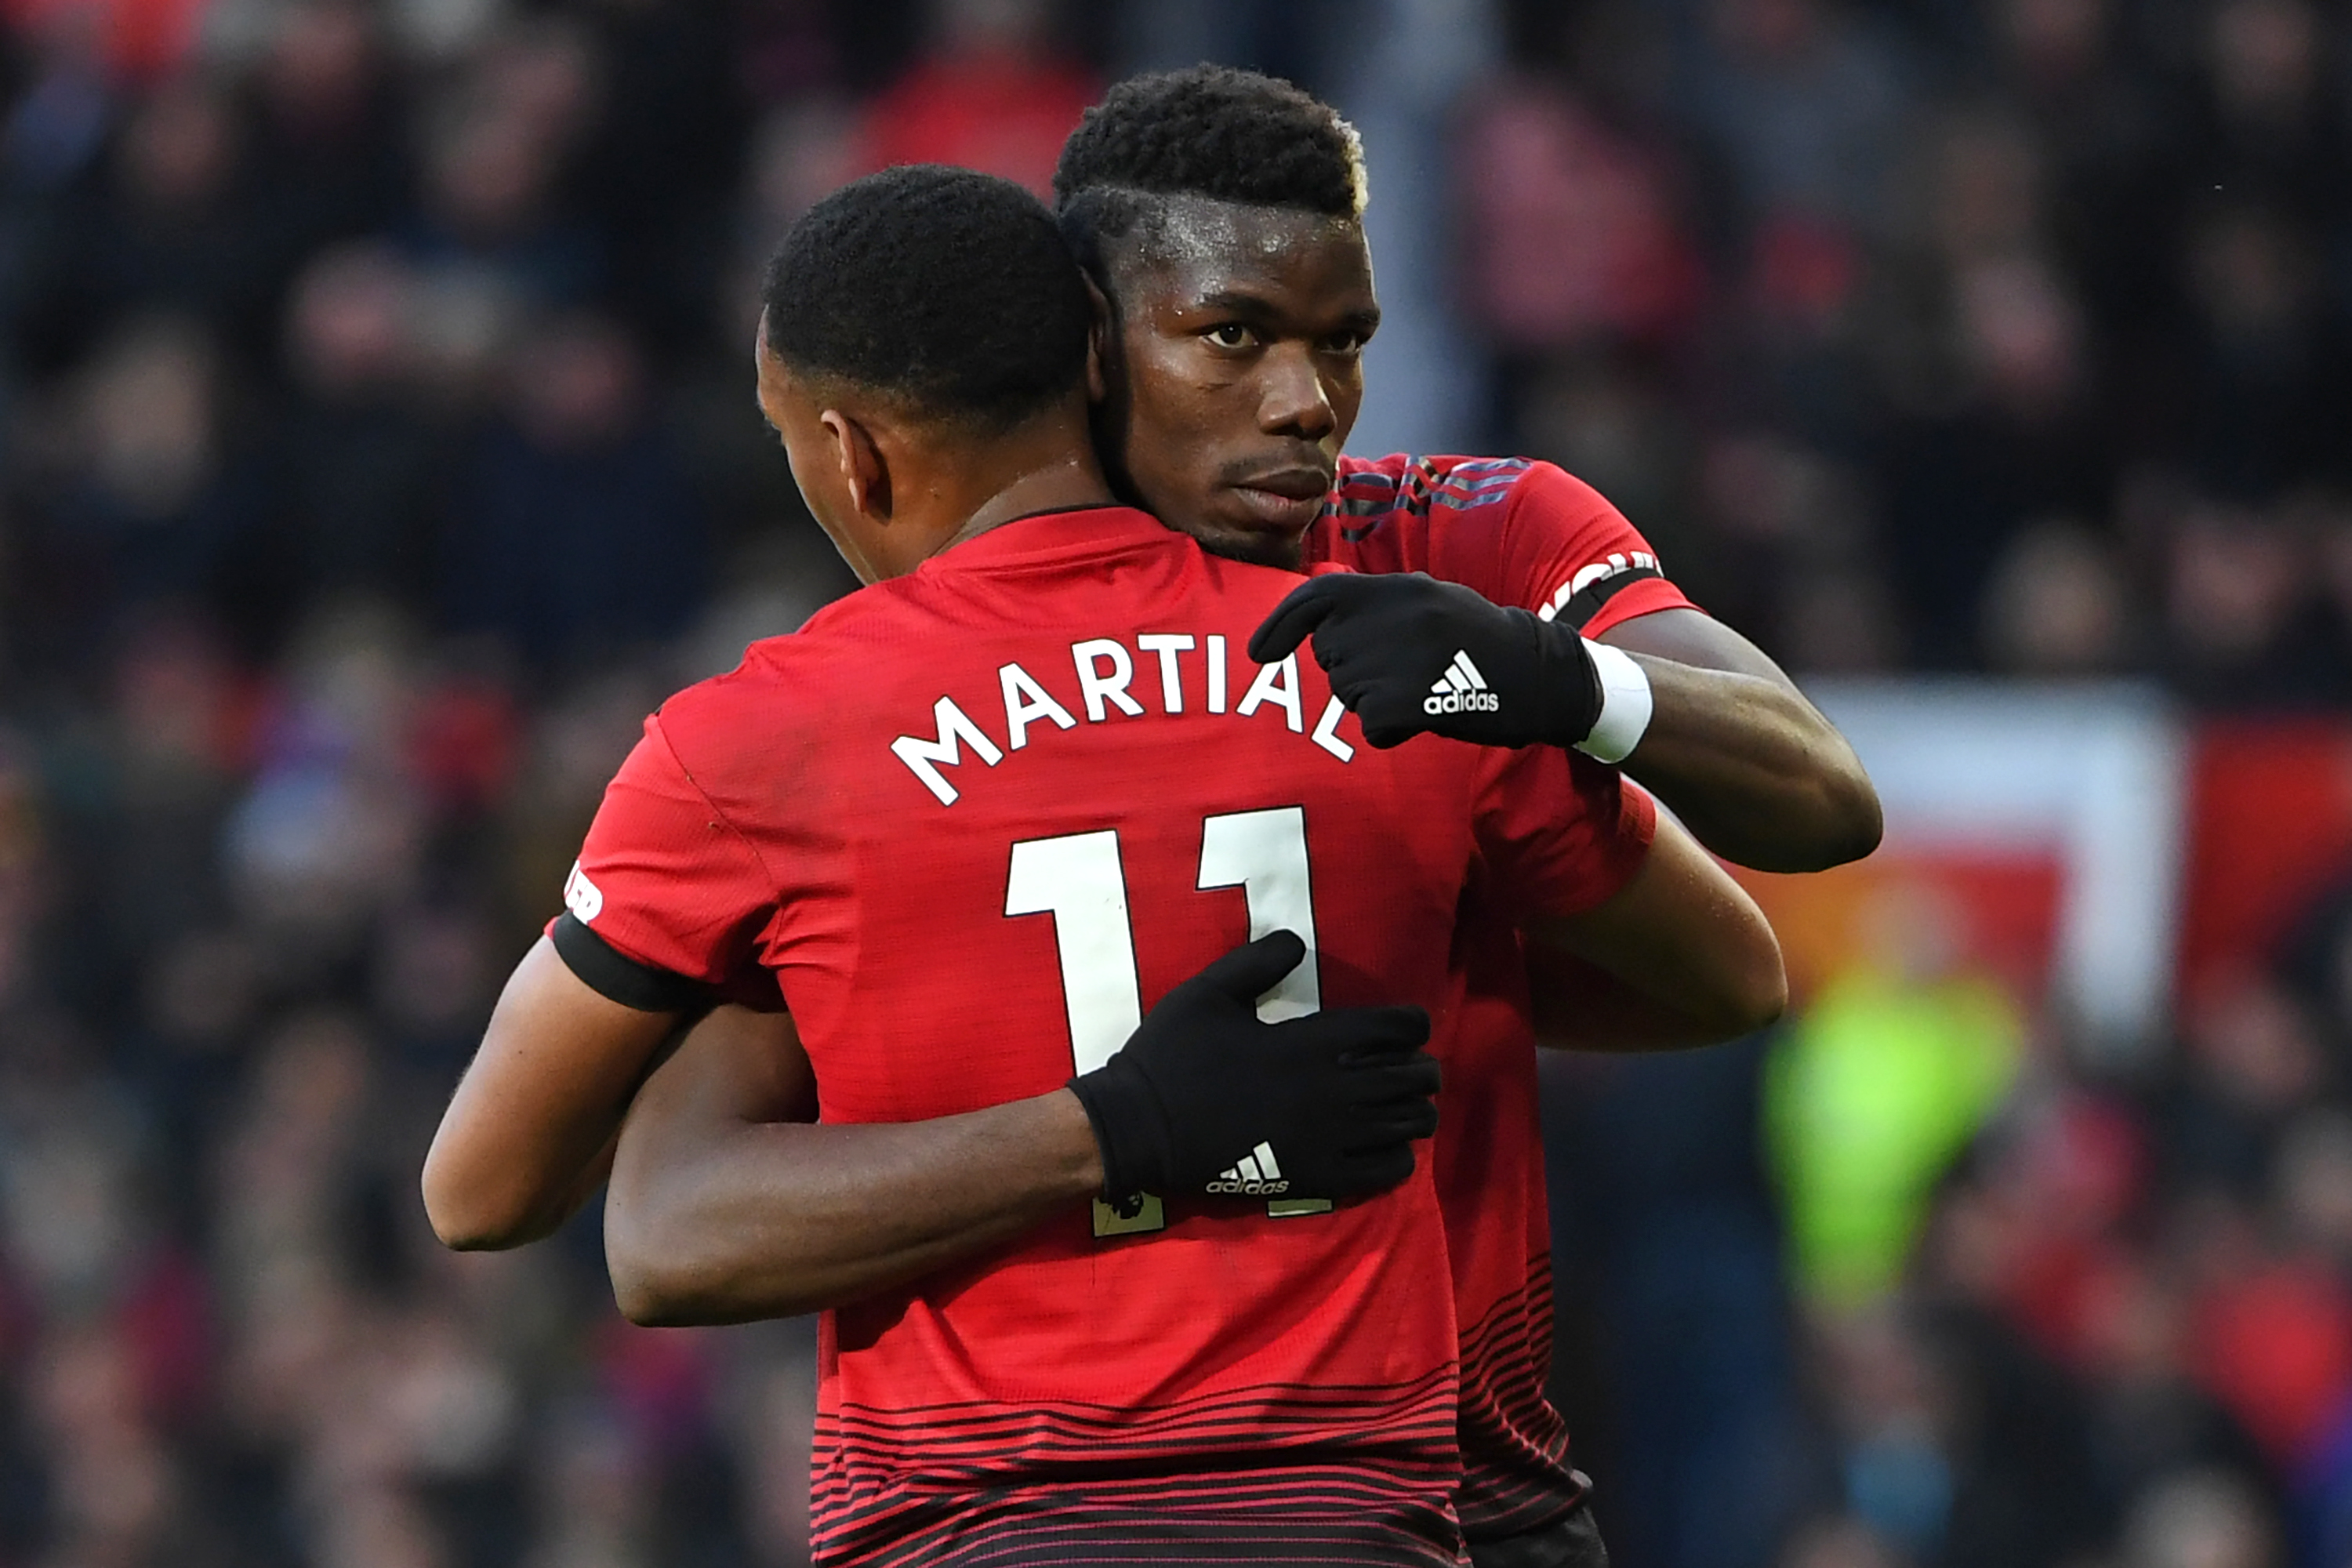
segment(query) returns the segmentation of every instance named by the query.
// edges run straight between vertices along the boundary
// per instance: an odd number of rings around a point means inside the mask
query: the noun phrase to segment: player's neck
[[[987,500],[941,548],[949,548],[1009,522],[1037,513],[1118,504],[1091,457],[1072,457],[1057,467],[1028,473]]]
[[[971,487],[971,502],[963,522],[940,548],[946,549],[1018,519],[1042,512],[1118,504],[1089,443],[1082,418],[1075,423],[1051,418],[994,445],[983,470],[986,479]]]

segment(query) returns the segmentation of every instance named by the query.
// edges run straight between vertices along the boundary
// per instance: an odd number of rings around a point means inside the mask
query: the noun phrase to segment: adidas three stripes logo
[[[1283,1175],[1269,1142],[1260,1142],[1253,1152],[1208,1184],[1210,1194],[1246,1195],[1276,1194],[1286,1191],[1290,1184]]]
[[[1465,650],[1457,650],[1443,676],[1432,685],[1430,696],[1422,704],[1426,714],[1436,715],[1471,711],[1494,711],[1499,709],[1499,698],[1490,689]]]

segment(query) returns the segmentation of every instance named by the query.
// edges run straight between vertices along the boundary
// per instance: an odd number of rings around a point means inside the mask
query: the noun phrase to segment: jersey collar
[[[918,574],[1035,563],[1144,547],[1186,538],[1147,513],[1123,505],[1106,504],[1049,510],[1018,517],[931,557],[918,567]]]

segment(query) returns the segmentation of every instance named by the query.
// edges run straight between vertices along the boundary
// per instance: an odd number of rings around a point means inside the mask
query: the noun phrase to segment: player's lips
[[[1274,470],[1233,482],[1233,493],[1259,525],[1288,531],[1303,531],[1318,516],[1335,478],[1329,471],[1318,468],[1301,467]]]

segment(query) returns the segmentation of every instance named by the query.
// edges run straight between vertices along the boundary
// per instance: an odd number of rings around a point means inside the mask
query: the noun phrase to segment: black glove
[[[1280,660],[1312,634],[1314,656],[1328,676],[1334,695],[1357,714],[1365,741],[1376,748],[1392,747],[1423,731],[1490,746],[1574,745],[1587,739],[1601,711],[1603,688],[1591,652],[1576,630],[1490,602],[1470,588],[1422,574],[1326,574],[1294,589],[1255,632],[1248,645],[1249,657],[1262,665]]]
[[[1304,959],[1306,947],[1296,934],[1281,930],[1228,953],[1167,994],[1107,1065],[1069,1081],[1089,1116],[1102,1152],[1106,1197],[1116,1204],[1138,1194],[1338,1198],[1377,1193],[1404,1181],[1415,1167],[1410,1143],[1435,1132],[1439,1066],[1421,1047],[1430,1037],[1429,1016],[1414,1006],[1337,1008],[1269,1025],[1257,1018],[1255,1003]]]

